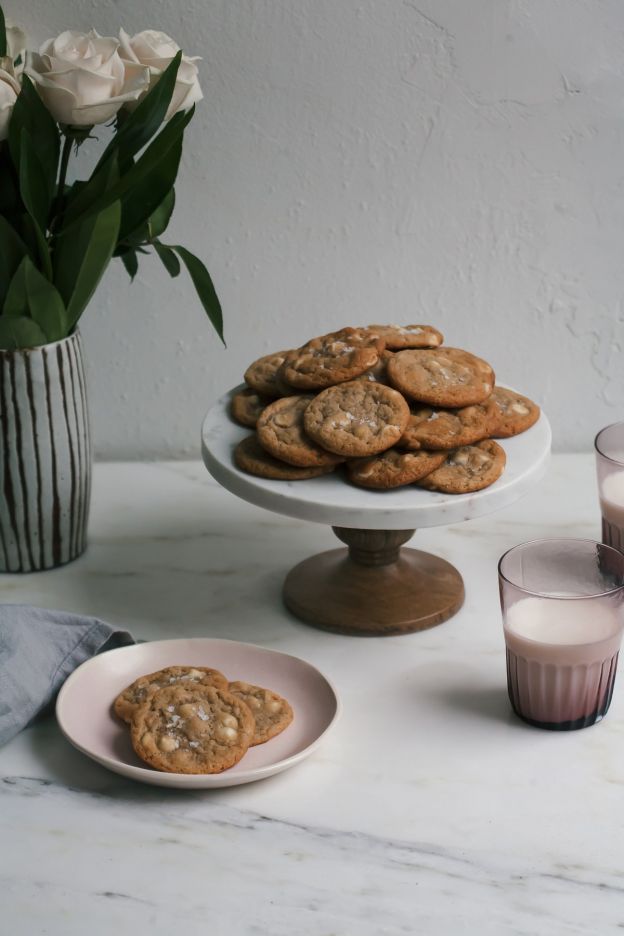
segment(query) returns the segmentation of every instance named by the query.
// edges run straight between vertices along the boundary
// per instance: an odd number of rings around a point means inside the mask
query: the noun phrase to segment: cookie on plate
[[[344,457],[327,451],[311,440],[305,432],[303,421],[306,409],[313,397],[312,395],[298,395],[281,398],[275,401],[266,408],[257,423],[257,433],[258,441],[264,449],[276,458],[294,466],[303,467],[332,466],[344,461]]]
[[[490,435],[500,438],[505,438],[517,435],[527,430],[540,418],[540,407],[528,398],[516,392],[500,386],[495,386],[491,396],[496,408],[496,418]]]
[[[134,714],[131,724],[131,739],[134,750],[141,759],[158,770],[186,774],[206,774],[219,773],[237,763],[248,750],[254,735],[255,726],[253,714],[241,699],[226,690],[204,685],[185,686],[178,685],[157,690],[147,698]]]
[[[471,444],[491,436],[499,412],[491,396],[482,403],[451,410],[422,406],[412,408],[408,425],[398,445],[402,448],[412,451],[421,449],[434,450],[447,450]]]
[[[328,450],[347,457],[364,457],[373,455],[392,447],[402,435],[409,419],[409,406],[400,393],[384,384],[359,380],[353,381],[325,389],[311,401],[304,414],[304,427],[309,436],[320,445]]]
[[[347,463],[348,474],[351,481],[360,487],[382,490],[390,489],[410,484],[429,474],[446,460],[446,452],[434,452],[428,451],[412,452],[400,451],[393,448],[371,458],[355,459]]]
[[[255,720],[255,729],[252,742],[252,746],[264,743],[282,732],[293,721],[293,711],[288,701],[273,691],[256,686],[243,681],[236,681],[229,684],[229,690],[231,694],[241,699],[249,708]]]
[[[280,370],[286,358],[290,351],[280,351],[261,357],[252,363],[245,372],[244,379],[247,384],[260,395],[272,398],[280,397],[293,392],[279,377]]]
[[[492,440],[488,439],[469,446],[465,446],[449,453],[444,463],[430,474],[418,481],[417,485],[426,489],[451,494],[462,494],[474,492],[487,487],[496,481],[502,474],[506,461],[506,455],[502,447]]]
[[[134,713],[152,692],[162,688],[174,685],[210,685],[218,688],[227,689],[228,681],[224,675],[216,669],[200,666],[171,666],[140,677],[122,691],[115,700],[113,706],[116,716],[129,723]]]
[[[313,467],[297,467],[279,460],[266,451],[260,444],[255,434],[245,438],[239,443],[234,452],[234,460],[237,467],[249,474],[266,479],[285,480],[304,480],[314,478],[329,473],[334,470],[334,465],[320,465]]]
[[[250,387],[234,394],[231,400],[230,407],[230,412],[233,419],[241,425],[246,427],[255,428],[259,417],[270,401],[269,399],[263,397]]]
[[[394,351],[411,348],[434,348],[440,346],[444,339],[442,333],[430,325],[392,325],[368,325],[369,330],[381,336],[384,340],[387,350]]]
[[[487,362],[461,349],[443,347],[435,350],[411,349],[397,352],[388,364],[388,376],[391,384],[410,399],[440,407],[462,407],[483,402],[492,392],[495,378],[494,371]]]
[[[365,329],[349,327],[311,340],[300,348],[289,353],[280,371],[280,378],[290,385],[305,390],[318,390],[354,379],[375,365],[384,347],[382,339]]]

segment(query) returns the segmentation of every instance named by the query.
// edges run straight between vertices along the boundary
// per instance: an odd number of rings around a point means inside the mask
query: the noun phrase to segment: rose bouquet
[[[162,239],[175,205],[174,187],[181,158],[184,131],[193,116],[195,103],[202,98],[195,59],[187,57],[163,32],[147,31],[131,37],[122,30],[118,39],[67,31],[43,44],[38,53],[24,51],[23,33],[7,27],[0,7],[0,349],[10,350],[38,346],[65,338],[73,332],[112,257],[120,258],[131,278],[136,275],[140,256],[153,249],[172,278],[185,266],[212,325],[223,339],[221,306],[205,265],[184,247],[162,243]],[[68,183],[68,166],[72,154],[101,124],[112,124],[113,133],[87,178]]]

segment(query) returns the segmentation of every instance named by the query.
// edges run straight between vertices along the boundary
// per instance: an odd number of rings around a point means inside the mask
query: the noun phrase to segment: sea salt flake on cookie
[[[308,406],[304,415],[304,426],[308,435],[322,447],[343,456],[354,457],[374,455],[389,448],[396,443],[405,430],[409,417],[409,406],[400,393],[385,385],[359,380],[355,380],[323,390]]]

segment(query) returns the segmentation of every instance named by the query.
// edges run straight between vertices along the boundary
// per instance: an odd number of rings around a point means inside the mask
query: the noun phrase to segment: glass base
[[[553,731],[563,731],[576,730],[589,727],[601,721],[605,716],[609,708],[609,704],[590,715],[573,721],[551,722],[535,720],[525,716],[513,706],[512,701],[512,707],[516,715],[523,721],[531,726]]]
[[[611,704],[618,660],[618,653],[609,659],[591,664],[583,664],[555,666],[524,658],[506,648],[507,661],[508,693],[513,710],[523,721],[536,727],[556,731],[575,730],[593,725],[604,718]]]

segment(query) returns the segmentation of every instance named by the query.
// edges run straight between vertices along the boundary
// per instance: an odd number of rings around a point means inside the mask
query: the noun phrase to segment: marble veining
[[[413,545],[441,554],[459,567],[467,584],[466,604],[456,617],[436,629],[404,637],[357,639],[313,631],[292,618],[281,605],[279,592],[286,569],[308,554],[338,545],[333,533],[321,525],[274,515],[236,499],[211,480],[200,463],[108,464],[96,466],[90,548],[78,562],[51,573],[0,578],[0,601],[27,601],[92,613],[125,625],[138,637],[213,636],[245,640],[302,656],[325,671],[342,694],[343,720],[315,755],[295,769],[257,784],[209,792],[185,792],[145,787],[109,773],[68,745],[51,717],[41,719],[0,751],[0,933],[13,936],[136,933],[233,934],[239,936],[398,936],[402,934],[498,936],[618,933],[624,928],[624,854],[621,804],[624,787],[624,690],[617,680],[612,707],[603,723],[580,732],[557,735],[532,729],[514,719],[506,696],[504,658],[496,580],[496,559],[511,544],[542,535],[598,536],[599,518],[591,456],[554,456],[547,477],[513,507],[470,522],[417,532]]]

